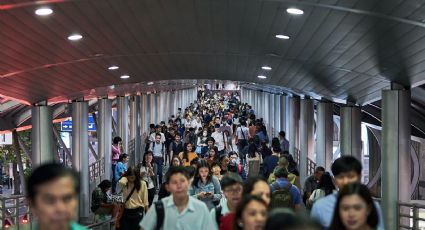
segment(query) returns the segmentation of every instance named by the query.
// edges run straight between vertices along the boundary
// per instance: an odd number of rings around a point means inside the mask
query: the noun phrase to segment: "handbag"
[[[126,196],[125,202],[121,203],[119,209],[116,220],[115,226],[118,230],[120,228],[121,224],[120,222],[122,218],[124,212],[125,206],[125,204],[130,198],[134,192],[135,190],[135,186],[133,186],[133,188],[127,197]]]

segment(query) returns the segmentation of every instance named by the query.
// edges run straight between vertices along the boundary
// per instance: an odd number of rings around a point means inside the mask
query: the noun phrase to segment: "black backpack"
[[[157,216],[157,220],[155,230],[160,230],[162,228],[165,216],[165,212],[163,203],[161,202],[163,201],[158,201],[154,203],[155,207],[155,208]]]
[[[289,208],[293,210],[295,208],[292,201],[292,197],[290,191],[292,184],[288,182],[288,183],[284,188],[280,188],[276,181],[275,183],[274,183],[270,186],[275,190],[272,194],[271,200],[271,204],[272,208]]]
[[[222,207],[223,206],[219,205],[215,207],[215,216],[218,228],[220,228],[220,224],[222,215],[221,211],[222,213]]]

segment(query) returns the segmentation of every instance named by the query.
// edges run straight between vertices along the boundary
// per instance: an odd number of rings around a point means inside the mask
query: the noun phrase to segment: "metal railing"
[[[9,196],[0,196],[1,208],[0,216],[1,224],[2,229],[14,229],[21,230],[31,229],[31,223],[29,209],[26,199],[24,195],[11,195]]]
[[[315,171],[317,165],[316,162],[315,162],[309,158],[307,158],[307,175],[313,175]]]
[[[89,174],[90,180],[91,182],[96,180],[96,179],[101,177],[105,172],[104,165],[104,159],[102,158],[97,161],[89,165]]]
[[[398,223],[399,227],[398,229],[405,229],[414,230],[425,229],[425,218],[421,218],[420,216],[421,210],[424,214],[425,212],[425,205],[412,202],[409,203],[405,202],[398,202],[398,207],[399,219]]]
[[[299,170],[300,156],[300,150],[296,148],[294,148],[294,157],[296,162],[298,166],[298,170]]]
[[[86,226],[85,227],[89,229],[98,230],[110,230],[116,228],[114,227],[115,223],[115,219],[109,219],[98,223],[96,223]]]

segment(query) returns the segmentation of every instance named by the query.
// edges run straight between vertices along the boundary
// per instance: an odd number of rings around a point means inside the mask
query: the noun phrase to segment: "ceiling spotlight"
[[[131,77],[128,75],[123,75],[119,78],[123,79],[127,79]]]
[[[153,85],[155,83],[153,82],[148,82],[147,85]]]
[[[53,13],[53,10],[49,8],[45,7],[41,8],[40,8],[35,11],[35,14],[41,16],[45,16],[49,15]]]
[[[262,66],[261,68],[264,70],[271,70],[273,69],[269,66]]]
[[[68,35],[68,40],[75,41],[79,40],[83,38],[83,36],[79,34],[73,34],[69,36]]]
[[[290,37],[286,35],[279,34],[274,37],[281,39],[285,39],[286,40],[290,38]]]
[[[296,8],[289,8],[285,11],[287,11],[287,13],[295,15],[300,15],[304,14],[304,11],[300,9]]]
[[[109,69],[107,70],[116,70],[120,68],[117,66],[111,66],[107,68]]]
[[[267,77],[263,75],[259,75],[258,78],[261,79],[266,79]]]

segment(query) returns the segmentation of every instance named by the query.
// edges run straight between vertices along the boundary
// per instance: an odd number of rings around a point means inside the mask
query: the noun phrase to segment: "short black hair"
[[[117,136],[113,138],[113,144],[117,144],[122,141],[122,138],[118,136]]]
[[[325,168],[321,166],[317,166],[315,169],[315,172],[325,172]]]
[[[287,134],[283,131],[280,131],[279,134],[279,136],[285,137],[286,135]]]
[[[346,173],[351,171],[355,171],[358,175],[361,175],[362,169],[362,165],[359,160],[352,156],[343,156],[335,160],[331,167],[331,170],[334,176],[336,176],[342,173]]]
[[[107,189],[112,187],[112,184],[110,180],[104,180],[97,186],[103,191],[105,191]]]
[[[243,181],[240,175],[236,173],[231,172],[227,172],[223,177],[220,183],[222,190],[223,190],[227,187],[232,186],[236,184],[238,184],[243,185]]]
[[[288,172],[286,168],[284,167],[278,167],[276,171],[274,173],[275,177],[278,178],[288,178]]]
[[[182,173],[189,181],[190,177],[188,171],[184,166],[171,166],[167,172],[166,175],[166,181],[169,182],[171,177],[172,176],[176,174]]]
[[[64,177],[69,177],[73,179],[75,192],[78,194],[79,192],[79,176],[77,172],[70,168],[67,168],[57,163],[48,163],[40,166],[34,170],[32,172],[27,181],[27,196],[30,201],[34,201],[37,193],[37,187],[41,185],[55,180]]]

